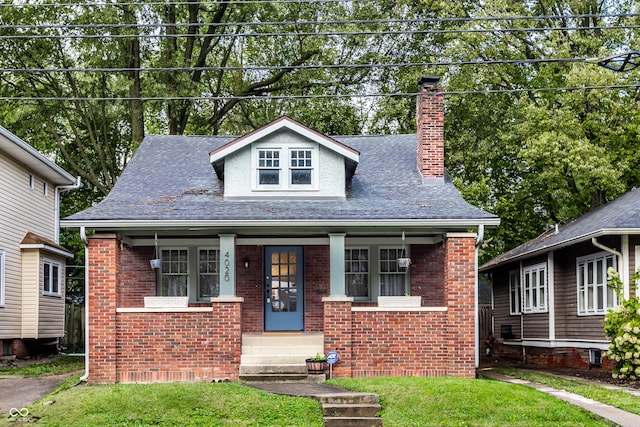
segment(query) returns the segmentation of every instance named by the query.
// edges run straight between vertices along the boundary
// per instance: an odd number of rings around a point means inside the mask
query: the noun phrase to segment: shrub
[[[616,363],[612,375],[615,378],[637,380],[640,376],[640,300],[638,296],[625,300],[622,295],[623,285],[618,273],[612,268],[608,268],[608,280],[619,297],[621,304],[609,310],[604,319],[604,333],[612,341],[604,355]],[[638,272],[632,278],[633,284],[640,276]]]

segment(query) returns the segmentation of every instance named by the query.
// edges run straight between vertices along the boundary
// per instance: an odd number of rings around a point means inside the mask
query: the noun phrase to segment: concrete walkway
[[[71,374],[64,374],[60,375],[56,375],[36,377],[6,376],[0,377],[0,417],[8,417],[12,408],[19,410],[28,406],[40,399],[57,388]]]
[[[640,415],[633,414],[614,407],[609,405],[604,404],[585,397],[562,390],[555,389],[545,385],[515,378],[498,373],[489,368],[477,370],[480,375],[500,381],[523,385],[531,387],[589,411],[622,427],[636,427],[640,426]]]

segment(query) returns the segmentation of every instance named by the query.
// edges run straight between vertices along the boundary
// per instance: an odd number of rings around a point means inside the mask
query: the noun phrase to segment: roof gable
[[[210,161],[216,171],[219,178],[222,179],[223,170],[222,165],[226,157],[268,136],[284,129],[290,130],[343,156],[351,167],[348,168],[354,171],[360,159],[360,153],[356,150],[332,138],[317,132],[286,116],[283,116],[264,126],[234,140],[210,152]]]

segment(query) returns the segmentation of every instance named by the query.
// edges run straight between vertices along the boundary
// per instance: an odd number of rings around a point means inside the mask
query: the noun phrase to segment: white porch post
[[[219,234],[220,242],[220,292],[219,294],[221,297],[236,296],[235,277],[235,234]]]
[[[346,296],[345,278],[344,269],[345,262],[344,258],[345,252],[345,239],[346,233],[329,233],[330,241],[330,296]]]

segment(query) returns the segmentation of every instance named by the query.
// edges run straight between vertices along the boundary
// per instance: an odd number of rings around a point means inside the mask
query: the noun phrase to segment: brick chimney
[[[425,76],[418,83],[420,92],[417,98],[417,167],[423,178],[423,183],[431,184],[444,182],[444,95],[437,92],[442,92],[442,88],[438,85],[439,77]]]

